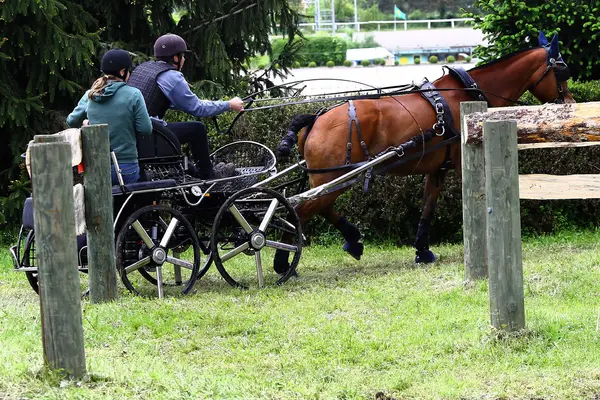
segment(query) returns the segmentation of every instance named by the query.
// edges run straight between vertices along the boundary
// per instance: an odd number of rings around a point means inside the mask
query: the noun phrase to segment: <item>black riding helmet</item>
[[[174,34],[165,34],[157,39],[154,45],[154,56],[158,58],[167,57],[171,57],[183,53],[189,53],[185,40],[179,36]]]
[[[101,70],[104,74],[116,76],[124,80],[128,71],[131,67],[132,63],[131,58],[128,52],[120,49],[113,49],[106,52],[102,58],[101,63]],[[123,77],[120,72],[122,69],[126,69]]]

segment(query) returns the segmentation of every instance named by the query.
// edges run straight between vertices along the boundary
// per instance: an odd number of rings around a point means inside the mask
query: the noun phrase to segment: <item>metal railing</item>
[[[416,24],[427,25],[427,29],[432,29],[432,24],[439,24],[441,23],[446,24],[450,23],[450,28],[455,28],[457,24],[455,23],[462,23],[461,25],[474,19],[470,18],[455,18],[453,19],[441,19],[419,20],[402,20],[374,21],[352,22],[332,22],[320,21],[317,29],[317,23],[300,23],[299,27],[310,28],[314,31],[321,30],[332,30],[334,33],[338,27],[353,27],[359,33],[361,29],[361,26],[372,25],[377,25],[377,31],[381,31],[381,25],[393,25],[395,31],[397,25],[403,26],[404,30],[408,30],[408,24]]]

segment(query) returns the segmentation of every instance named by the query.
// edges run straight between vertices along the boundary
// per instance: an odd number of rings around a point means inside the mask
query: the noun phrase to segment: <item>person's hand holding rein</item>
[[[234,111],[239,112],[243,110],[243,101],[238,97],[232,98],[234,99],[229,100],[230,109]]]

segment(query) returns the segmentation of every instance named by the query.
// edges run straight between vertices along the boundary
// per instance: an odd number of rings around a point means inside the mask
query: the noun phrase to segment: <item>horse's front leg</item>
[[[430,263],[434,262],[436,258],[429,248],[429,233],[431,222],[434,216],[437,200],[441,192],[444,180],[448,172],[439,170],[438,172],[428,175],[426,181],[424,189],[424,208],[419,223],[414,245],[416,252],[415,263]]]

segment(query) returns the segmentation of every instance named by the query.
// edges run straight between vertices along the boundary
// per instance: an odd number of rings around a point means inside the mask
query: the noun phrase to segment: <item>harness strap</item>
[[[451,110],[446,100],[436,89],[434,85],[429,82],[425,82],[421,88],[429,90],[421,92],[422,96],[431,104],[436,114],[437,121],[431,128],[437,132],[441,129],[441,133],[435,133],[439,136],[442,136],[446,139],[460,136],[454,126],[454,122]],[[444,170],[453,168],[451,161],[450,146],[446,150],[445,159],[440,169]]]
[[[479,88],[477,84],[465,69],[461,67],[453,67],[446,65],[442,68],[446,68],[450,74],[455,78],[459,80],[465,88],[478,89],[475,91],[471,91],[469,92],[474,99],[480,101],[485,101],[491,108],[491,105],[488,99],[483,92],[478,90]]]
[[[360,144],[360,145],[368,159],[371,158],[367,148],[367,146],[363,139],[358,118],[356,112],[353,100],[349,100],[348,103],[349,107],[348,112],[349,112],[348,131],[347,153],[346,156],[346,164],[350,164],[351,160],[352,140],[352,127],[353,121],[356,125],[357,130],[357,134]]]

